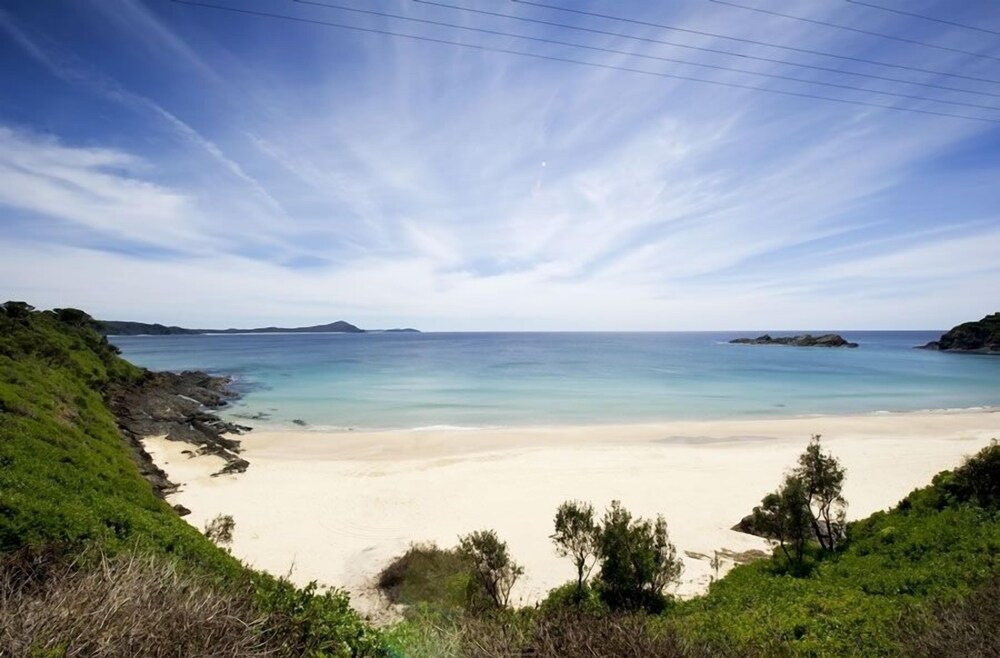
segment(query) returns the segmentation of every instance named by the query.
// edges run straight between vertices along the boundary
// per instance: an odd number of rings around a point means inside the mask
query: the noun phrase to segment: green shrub
[[[460,609],[464,608],[470,580],[470,564],[456,549],[441,549],[433,544],[414,544],[403,554],[388,564],[380,574],[377,582],[379,588],[391,602],[411,606],[424,603],[442,607]]]
[[[634,517],[617,501],[612,501],[602,520],[598,537],[598,556],[600,567],[596,587],[602,600],[613,610],[645,610],[655,612],[663,610],[668,602],[664,594],[665,587],[678,579],[682,569],[682,562],[677,557],[675,548],[669,539],[665,520],[661,515],[654,521]]]

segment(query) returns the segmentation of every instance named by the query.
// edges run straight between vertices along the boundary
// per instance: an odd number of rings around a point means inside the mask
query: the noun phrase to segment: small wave
[[[464,426],[440,424],[438,425],[432,425],[415,427],[410,430],[414,432],[431,431],[471,431],[487,429],[487,427],[477,426]]]

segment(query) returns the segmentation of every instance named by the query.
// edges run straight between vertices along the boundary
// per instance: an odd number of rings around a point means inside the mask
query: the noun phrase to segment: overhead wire
[[[453,10],[508,19],[535,24],[606,36],[611,36],[640,42],[664,45],[685,49],[724,55],[746,59],[844,75],[924,87],[934,89],[1000,98],[1000,93],[981,91],[885,76],[799,62],[748,54],[730,50],[700,46],[607,30],[586,27],[559,22],[456,5],[430,0],[411,0],[420,4]],[[949,75],[942,72],[930,72],[936,75]]]
[[[792,46],[778,44],[752,39],[727,35],[643,20],[549,4],[532,0],[511,0],[519,4],[525,5],[626,23],[698,35],[754,45],[763,46],[806,54],[828,57],[928,74],[952,77],[987,83],[1000,84],[1000,80],[939,71],[913,66],[886,62]]]
[[[714,80],[692,76],[634,68],[512,49],[411,34],[335,22],[220,5],[194,0],[168,0],[176,4],[213,9],[227,12],[322,26],[460,47],[487,52],[494,52],[550,61],[574,64],[608,70],[614,70],[662,78],[695,82],[717,86],[802,98],[887,110],[1000,124],[998,119],[892,105],[800,92],[762,87],[726,81]]]
[[[524,35],[514,33],[392,13],[315,0],[292,0],[298,4],[394,19],[517,39],[611,54],[615,54],[651,60],[756,76],[846,90],[927,102],[933,102],[963,107],[996,111],[1000,111],[1000,107],[960,101],[954,101],[909,94],[863,88],[850,85],[785,75],[768,73],[733,67],[695,62],[686,60],[626,51],[610,48],[581,44],[554,39]]]
[[[730,0],[708,0],[713,3],[784,18],[828,27],[881,38],[969,56],[1000,61],[1000,57],[975,52],[884,33],[840,24],[827,21],[794,15],[758,7],[741,4]]]
[[[884,6],[861,0],[846,0],[846,2],[857,5],[905,16],[934,22],[951,26],[975,31],[988,34],[1000,36],[1000,31],[988,29],[931,16],[902,10]]]

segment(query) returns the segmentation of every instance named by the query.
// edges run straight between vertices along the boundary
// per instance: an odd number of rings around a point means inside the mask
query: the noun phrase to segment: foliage
[[[183,520],[154,491],[140,474],[104,397],[147,376],[145,372],[120,358],[116,349],[94,330],[92,318],[78,310],[36,311],[20,301],[0,305],[0,555],[60,545],[71,555],[97,551],[112,558],[125,551],[163,561],[185,578],[209,591],[251,591],[254,609],[280,624],[286,647],[304,647],[303,656],[377,655],[381,638],[350,609],[346,595],[338,592],[319,592],[316,587],[299,590],[286,581],[249,570]]]
[[[969,458],[952,473],[945,486],[942,482],[948,497],[957,502],[970,502],[985,508],[1000,509],[1000,444],[994,439],[991,444],[976,455]]]
[[[760,505],[754,508],[752,514],[754,527],[760,532],[777,540],[782,552],[797,574],[803,572],[806,545],[811,535],[812,529],[807,490],[802,480],[798,477],[789,475],[779,490],[765,496]]]
[[[679,578],[683,564],[677,557],[675,547],[670,543],[664,518],[660,516],[654,521],[634,517],[617,501],[613,501],[606,511],[601,524],[598,542],[598,555],[600,566],[597,587],[603,601],[613,610],[661,610],[666,606],[665,587]]]
[[[204,535],[210,540],[217,544],[224,546],[231,544],[235,527],[235,521],[231,515],[219,515],[205,524]]]
[[[713,584],[706,596],[679,604],[671,618],[665,621],[686,639],[719,647],[720,652],[741,655],[743,651],[758,651],[766,655],[815,656],[898,656],[904,654],[900,625],[920,615],[938,615],[937,609],[967,597],[973,589],[994,579],[1000,571],[1000,516],[997,511],[954,499],[949,493],[954,473],[936,477],[932,485],[913,493],[896,508],[847,525],[846,539],[838,553],[805,554],[817,562],[806,578],[786,576],[780,561],[763,561],[733,569],[726,577]],[[993,446],[968,461],[986,464]]]
[[[465,607],[470,581],[470,566],[467,559],[455,549],[442,549],[432,544],[414,544],[403,554],[388,564],[379,575],[377,583],[379,588],[392,603],[407,605],[427,603],[446,609],[460,610]]]
[[[474,607],[491,604],[497,608],[505,608],[509,605],[510,593],[518,577],[525,572],[510,556],[506,542],[500,540],[493,529],[475,532],[459,538],[459,552],[470,564],[473,586],[470,590],[470,605]],[[482,599],[479,592],[485,592],[487,599]]]
[[[835,550],[843,535],[845,525],[846,505],[842,492],[845,471],[836,458],[822,450],[820,435],[813,435],[805,452],[799,457],[799,465],[794,472],[794,476],[801,480],[805,487],[813,532],[823,549],[829,551]]]
[[[585,582],[582,590],[579,591],[577,581],[571,581],[549,591],[546,597],[539,605],[540,610],[549,613],[555,613],[561,610],[573,610],[580,613],[598,616],[609,612],[608,607],[601,598],[598,591]]]
[[[558,507],[554,522],[555,531],[551,538],[555,544],[557,553],[562,557],[569,557],[577,571],[576,591],[578,598],[583,599],[586,582],[594,566],[598,550],[599,530],[594,517],[594,509],[591,504],[579,501],[566,501]]]

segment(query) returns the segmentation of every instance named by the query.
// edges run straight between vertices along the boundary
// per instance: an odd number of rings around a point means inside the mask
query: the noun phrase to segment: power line
[[[751,11],[809,23],[876,37],[912,44],[934,49],[976,57],[1000,61],[1000,57],[944,46],[884,33],[862,29],[821,20],[787,14],[771,10],[739,4],[728,0],[708,0],[711,2]]]
[[[806,78],[761,72],[740,68],[694,62],[687,60],[638,53],[547,38],[529,36],[513,33],[397,14],[313,0],[292,0],[296,3],[324,8],[451,28],[548,44],[576,48],[598,52],[623,55],[644,59],[672,63],[796,82],[852,91],[888,96],[920,101],[940,103],[970,108],[1000,111],[1000,107],[965,102],[938,99],[922,96],[869,89],[839,83],[811,80]]]
[[[1000,97],[1000,93],[994,93],[913,81],[905,79],[858,72],[773,58],[751,55],[733,51],[692,45],[617,32],[573,25],[565,23],[503,13],[443,3],[432,0],[412,0],[417,3],[466,12],[515,20],[530,23],[620,38],[736,57],[746,59],[852,76],[925,87],[935,89],[993,97]],[[932,74],[945,76],[950,75],[946,73],[927,71]],[[877,62],[866,60],[859,60],[869,63],[884,65]]]
[[[604,69],[621,71],[656,77],[695,82],[724,87],[847,104],[873,108],[1000,124],[1000,119],[980,117],[889,105],[792,91],[764,88],[743,84],[647,70],[516,50],[410,34],[333,22],[212,4],[193,0],[169,0],[176,4],[207,8],[229,12],[349,30],[461,47],[486,52],[493,52]]]
[[[822,56],[928,74],[952,77],[986,83],[1000,84],[1000,80],[970,76],[954,73],[947,73],[919,67],[891,63],[791,46],[775,44],[768,42],[679,27],[671,25],[565,7],[528,0],[511,0],[520,4],[621,22],[721,39],[808,54]]]
[[[850,3],[897,14],[925,20],[988,34],[996,35],[1000,36],[1000,31],[992,30],[925,15],[883,6],[860,0],[845,0]]]

